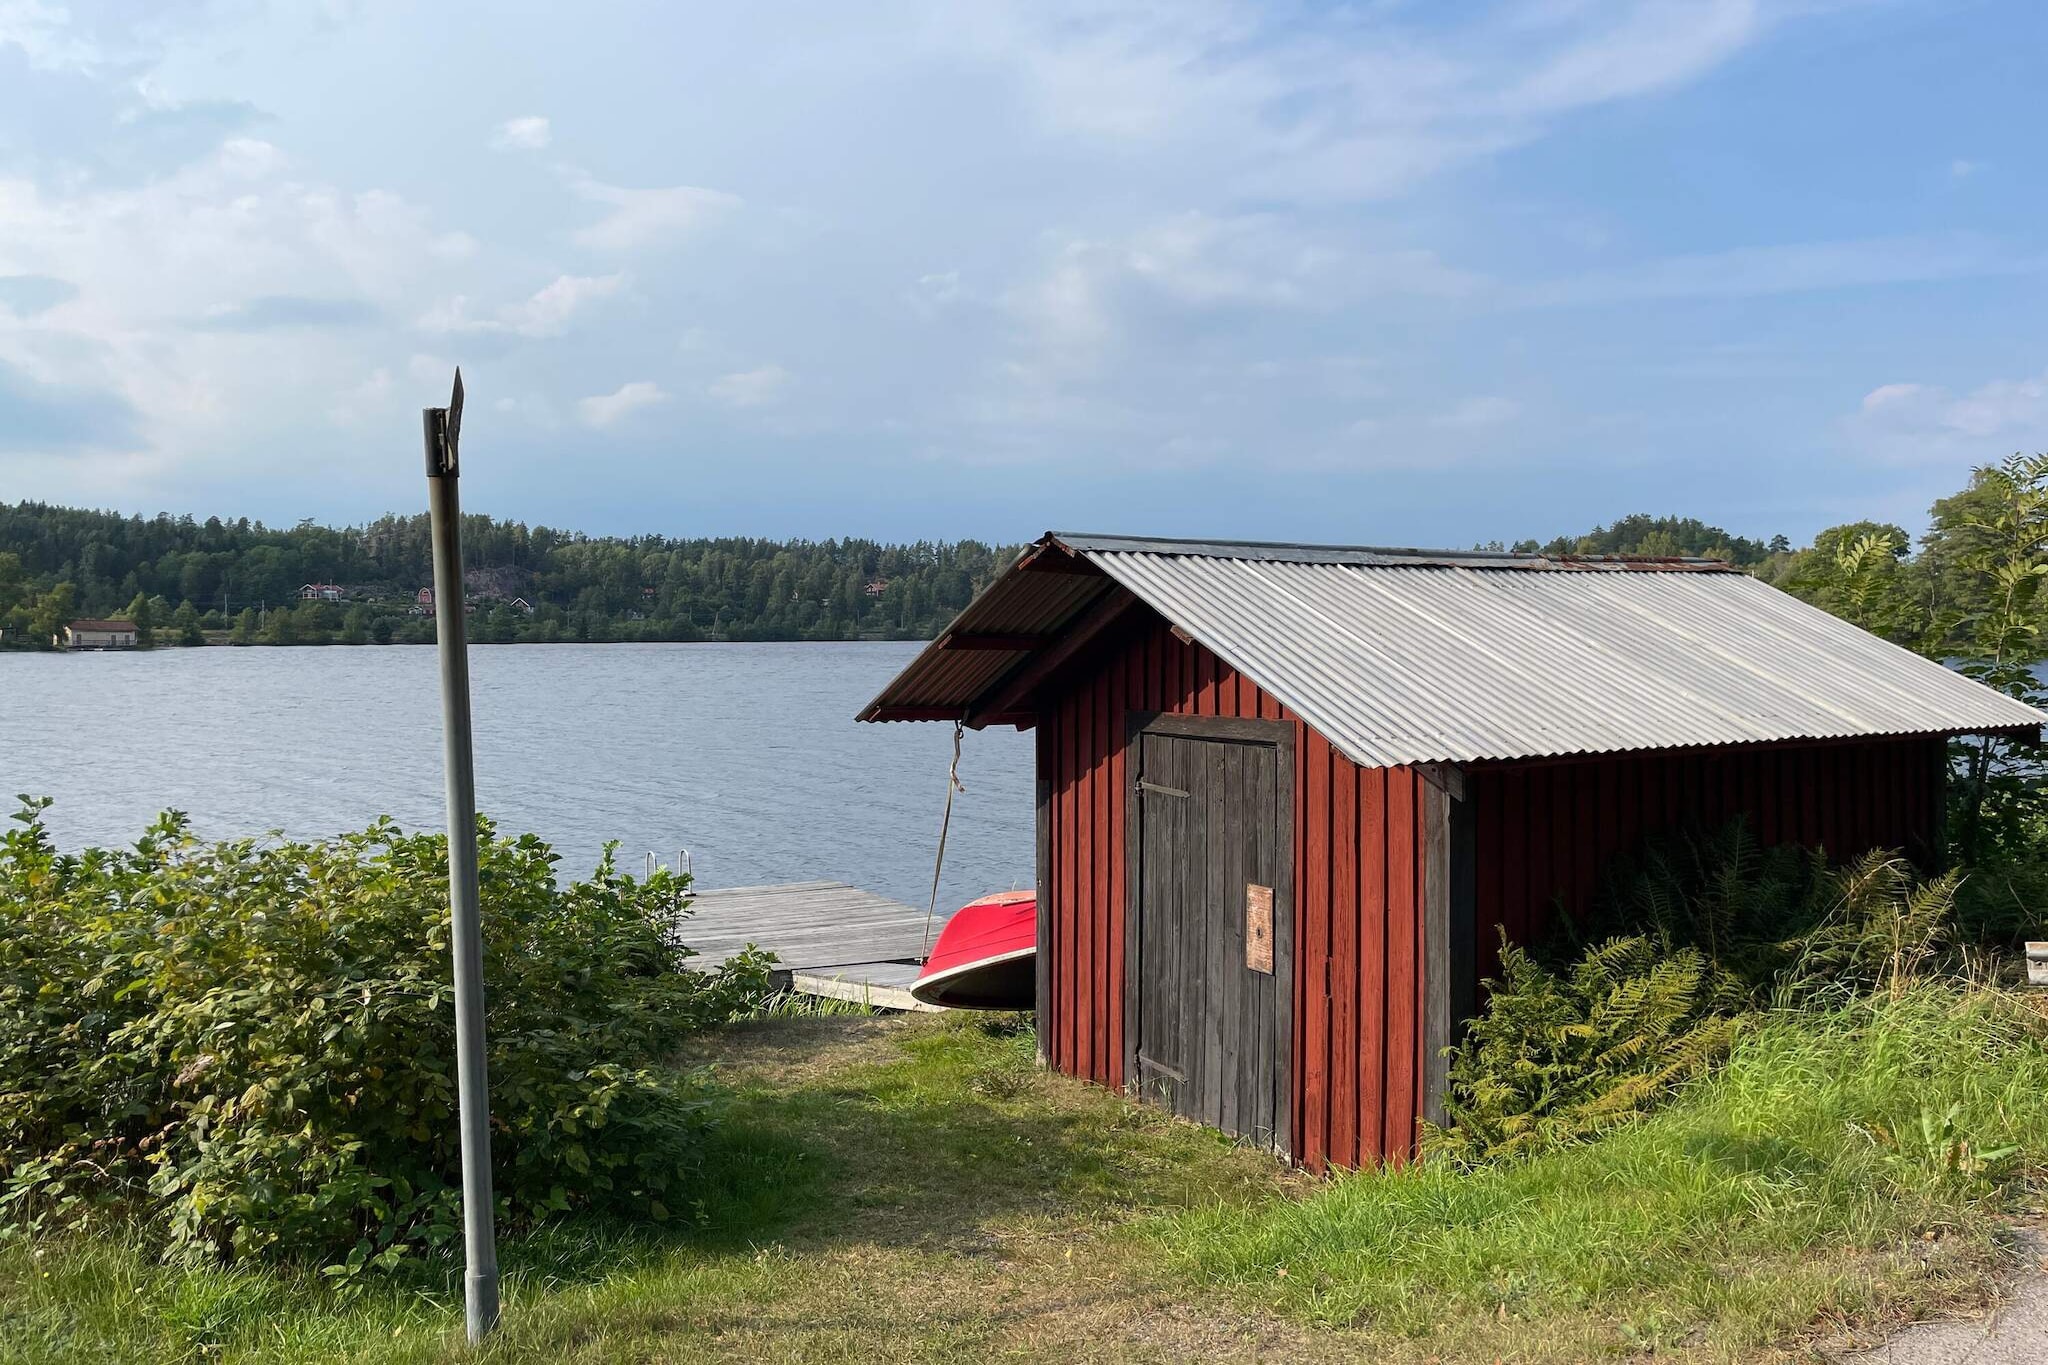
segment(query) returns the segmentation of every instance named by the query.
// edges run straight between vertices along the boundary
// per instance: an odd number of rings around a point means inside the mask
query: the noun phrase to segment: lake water
[[[471,649],[478,806],[507,832],[534,831],[556,846],[565,872],[586,873],[606,840],[620,840],[622,863],[637,876],[647,851],[691,850],[700,887],[831,878],[922,906],[927,899],[951,749],[947,724],[855,724],[853,714],[918,652],[915,643],[488,646]],[[0,653],[0,800],[22,791],[56,797],[47,824],[64,847],[130,843],[161,808],[184,809],[204,837],[332,835],[387,813],[409,828],[441,829],[443,820],[438,674],[432,648],[397,647],[221,648],[92,654]],[[1032,882],[1035,857],[1031,736],[996,730],[967,733],[941,891],[945,905]]]

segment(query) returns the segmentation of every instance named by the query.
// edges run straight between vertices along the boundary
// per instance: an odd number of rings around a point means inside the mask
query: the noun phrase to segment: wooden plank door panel
[[[1130,848],[1127,876],[1132,1037],[1127,1042],[1136,1093],[1169,1111],[1285,1151],[1289,1142],[1293,967],[1291,730],[1257,722],[1204,722],[1160,717],[1158,730],[1135,726],[1131,738]],[[1271,970],[1265,970],[1265,953],[1248,954],[1247,916],[1271,895]]]
[[[1134,979],[1155,983],[1154,988],[1137,994],[1137,1027],[1133,1038],[1135,1086],[1140,1096],[1178,1113],[1188,1101],[1190,1066],[1183,1021],[1188,1009],[1184,958],[1185,916],[1183,888],[1172,870],[1188,857],[1187,791],[1178,753],[1168,737],[1138,736],[1139,847],[1153,852],[1136,860],[1140,880],[1130,903],[1143,906],[1149,931],[1138,935]]]

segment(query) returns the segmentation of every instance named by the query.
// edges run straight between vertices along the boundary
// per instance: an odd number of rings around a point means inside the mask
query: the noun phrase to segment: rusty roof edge
[[[1707,558],[1622,555],[1557,555],[1481,550],[1463,551],[1397,547],[1312,545],[1300,543],[1187,539],[1052,531],[1034,545],[1052,541],[1082,555],[1130,553],[1314,564],[1348,564],[1378,567],[1426,566],[1532,571],[1743,572],[1728,561]]]

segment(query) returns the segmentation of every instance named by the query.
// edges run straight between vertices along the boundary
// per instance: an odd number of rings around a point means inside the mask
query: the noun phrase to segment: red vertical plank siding
[[[1072,760],[1073,706],[1062,702],[1057,711],[1057,752],[1058,774],[1055,781],[1055,801],[1060,838],[1060,858],[1054,873],[1058,943],[1053,969],[1063,1006],[1055,1048],[1055,1065],[1062,1071],[1078,1075],[1074,1046],[1075,1027],[1074,1016],[1082,1005],[1075,981],[1075,925],[1079,907],[1073,878],[1075,825],[1074,811],[1078,801],[1078,786]]]
[[[1588,840],[1587,872],[1581,878],[1582,893],[1592,892],[1601,869],[1601,855],[1605,851],[1623,847],[1620,835],[1621,823],[1621,776],[1624,765],[1616,758],[1600,762],[1598,772],[1599,784],[1596,840]]]
[[[1311,1000],[1323,983],[1313,950],[1315,940],[1306,888],[1306,831],[1308,822],[1305,774],[1307,726],[1296,722],[1293,726],[1296,770],[1294,783],[1291,852],[1295,865],[1293,1041],[1290,1080],[1293,1096],[1292,1156],[1307,1162],[1312,1133],[1315,1129],[1305,1082],[1312,1052],[1308,1021]]]
[[[1077,1009],[1075,1047],[1075,1072],[1085,1077],[1095,1077],[1093,1042],[1098,1022],[1094,984],[1100,922],[1104,918],[1094,897],[1093,874],[1098,862],[1093,815],[1097,792],[1094,779],[1092,685],[1075,693],[1074,737],[1076,796],[1076,864],[1074,870],[1077,907],[1080,911],[1076,936]]]
[[[1416,1024],[1420,958],[1416,916],[1419,903],[1416,869],[1418,855],[1416,777],[1412,769],[1388,770],[1386,813],[1387,887],[1385,1095],[1383,1104],[1382,1149],[1385,1159],[1400,1164],[1412,1150],[1417,1079],[1411,1064],[1417,1047]]]
[[[1047,798],[1042,816],[1045,824],[1046,857],[1041,872],[1050,879],[1058,865],[1060,832],[1056,812],[1057,745],[1058,726],[1055,717],[1048,715],[1036,729],[1034,739],[1037,775],[1047,783]],[[1064,999],[1055,979],[1047,979],[1046,997],[1036,1002],[1042,1016],[1039,1022],[1047,1062],[1058,1067],[1056,1031],[1064,1010]],[[1050,898],[1041,908],[1040,924],[1048,937],[1039,947],[1049,967],[1057,961],[1059,941],[1056,922],[1051,918],[1057,904]],[[1051,880],[1039,889],[1040,896],[1047,896],[1055,884]]]
[[[1513,942],[1535,938],[1547,922],[1550,895],[1562,890],[1567,911],[1582,914],[1600,892],[1599,870],[1652,835],[1674,832],[1692,822],[1711,828],[1743,815],[1760,841],[1822,847],[1838,863],[1875,848],[1921,851],[1939,846],[1938,816],[1932,807],[1946,748],[1939,736],[1700,752],[1668,751],[1479,769],[1472,776],[1477,864],[1476,913],[1481,977],[1498,974],[1496,942],[1503,928]],[[1564,856],[1596,871],[1560,886],[1553,865]],[[1610,782],[1616,806],[1609,816]]]
[[[1090,894],[1099,912],[1091,917],[1092,958],[1091,997],[1096,1006],[1089,1055],[1089,1075],[1107,1082],[1111,1071],[1108,1064],[1108,1013],[1099,1006],[1107,998],[1109,931],[1114,921],[1109,872],[1112,850],[1107,806],[1112,789],[1109,733],[1111,720],[1110,669],[1099,672],[1089,688],[1090,774],[1089,815],[1094,856],[1090,865]]]
[[[1410,769],[1413,816],[1411,839],[1414,872],[1410,914],[1415,982],[1409,1009],[1412,1044],[1403,1060],[1407,1074],[1412,1078],[1403,1132],[1409,1145],[1404,1157],[1412,1157],[1419,1134],[1419,1123],[1425,1103],[1424,1086],[1429,1046],[1426,1016],[1429,985],[1426,945],[1428,930],[1426,911],[1428,890],[1427,828],[1430,785],[1418,770]]]
[[[1498,923],[1502,892],[1502,858],[1496,856],[1477,860],[1475,869],[1476,973],[1481,980],[1495,977],[1499,969],[1498,938],[1486,927]],[[1476,847],[1498,849],[1502,848],[1500,783],[1496,774],[1474,774],[1468,781],[1468,798],[1476,802],[1474,814],[1474,837]]]
[[[1521,908],[1515,933],[1518,940],[1524,941],[1540,937],[1548,924],[1551,903],[1557,893],[1555,861],[1569,856],[1569,846],[1556,838],[1554,827],[1561,804],[1557,789],[1560,785],[1561,771],[1558,765],[1545,765],[1530,770],[1529,804],[1530,826],[1525,845],[1531,871],[1530,895]]]
[[[1110,710],[1106,720],[1110,727],[1110,764],[1105,798],[1110,847],[1105,869],[1108,888],[1108,967],[1102,999],[1105,1005],[1114,997],[1118,1007],[1105,1010],[1108,1039],[1106,1062],[1107,1083],[1115,1088],[1123,1085],[1124,1034],[1121,984],[1125,978],[1125,905],[1126,832],[1121,806],[1132,780],[1127,768],[1126,715],[1137,708],[1133,682],[1134,662],[1129,651],[1118,656],[1114,666]]]
[[[1048,1048],[1058,1070],[1114,1086],[1124,1084],[1126,802],[1132,774],[1124,741],[1131,711],[1233,716],[1292,722],[1295,734],[1293,1127],[1296,1157],[1313,1167],[1407,1160],[1413,1152],[1423,1070],[1424,812],[1417,770],[1358,768],[1260,688],[1204,649],[1176,638],[1157,619],[1096,651],[1041,711],[1036,753],[1048,784]],[[1478,974],[1497,975],[1499,937],[1523,942],[1544,931],[1556,901],[1576,915],[1590,905],[1609,860],[1655,834],[1744,814],[1763,841],[1823,845],[1837,862],[1872,847],[1939,848],[1938,781],[1947,750],[1939,737],[1712,751],[1682,750],[1472,768],[1466,778],[1474,813]]]
[[[1357,810],[1358,768],[1333,752],[1329,786],[1331,841],[1329,901],[1331,907],[1332,985],[1330,1008],[1331,1052],[1331,1117],[1329,1151],[1332,1162],[1358,1166],[1359,1070],[1357,1017],[1359,1000],[1359,899],[1356,872],[1360,827]]]
[[[1329,931],[1330,858],[1329,791],[1330,747],[1320,735],[1310,732],[1296,762],[1302,773],[1306,816],[1302,859],[1296,880],[1302,889],[1307,933],[1295,943],[1307,985],[1303,1003],[1296,1011],[1303,1024],[1305,1069],[1301,1081],[1306,1122],[1298,1144],[1303,1161],[1318,1170],[1328,1159],[1331,1124],[1330,1030],[1329,1009],[1337,985],[1331,969]]]
[[[1087,1075],[1087,1058],[1081,1054],[1081,1040],[1087,1036],[1087,1020],[1094,997],[1087,986],[1087,930],[1094,907],[1087,905],[1087,869],[1095,852],[1087,814],[1087,794],[1091,794],[1085,764],[1081,762],[1081,718],[1086,715],[1077,698],[1068,698],[1063,721],[1067,759],[1067,829],[1072,832],[1067,842],[1074,851],[1063,878],[1067,887],[1067,959],[1061,971],[1074,1006],[1067,1014],[1067,1068],[1079,1076]]]
[[[1355,991],[1358,1037],[1355,1053],[1358,1068],[1359,1144],[1361,1165],[1379,1160],[1384,1149],[1382,1121],[1385,1090],[1386,990],[1386,794],[1388,769],[1359,769],[1356,823],[1359,841],[1357,862],[1358,976]]]
[[[1526,916],[1525,907],[1533,891],[1527,843],[1529,826],[1528,803],[1529,772],[1517,769],[1495,775],[1503,810],[1500,859],[1503,869],[1503,896],[1493,923],[1504,931],[1511,942],[1523,939]]]

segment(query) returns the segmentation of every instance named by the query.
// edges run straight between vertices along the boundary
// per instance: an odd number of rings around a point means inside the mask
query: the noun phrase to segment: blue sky
[[[2048,6],[1960,0],[1534,0],[1520,5],[973,2],[532,5],[169,3],[127,6],[0,0],[0,498],[340,522],[423,506],[417,415],[465,367],[467,506],[596,532],[1022,538],[1048,527],[1450,545],[1576,530],[1636,510],[1683,512],[1766,537],[1876,515],[1912,526],[1976,464],[2048,444],[2048,189],[2036,87]]]

